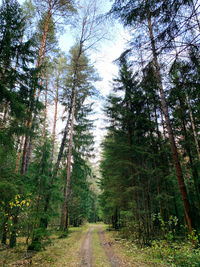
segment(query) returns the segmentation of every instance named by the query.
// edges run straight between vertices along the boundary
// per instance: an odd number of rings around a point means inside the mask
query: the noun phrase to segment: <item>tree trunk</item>
[[[76,98],[77,91],[75,88],[74,93],[72,107],[72,115],[70,131],[69,149],[68,153],[67,166],[67,177],[66,182],[65,195],[65,199],[64,212],[62,213],[63,217],[62,221],[63,223],[63,227],[62,225],[63,230],[66,230],[67,228],[67,218],[68,206],[68,202],[70,187],[70,182],[71,170],[71,166],[72,148],[73,137],[74,123],[75,110]]]
[[[21,138],[19,150],[17,156],[16,164],[15,173],[17,173],[19,168],[20,159],[21,157],[22,149],[24,141],[24,139],[25,135],[22,135]]]
[[[62,140],[60,147],[59,152],[57,159],[57,160],[54,173],[53,174],[54,177],[58,176],[57,175],[60,164],[63,154],[64,149],[67,136],[68,132],[68,131],[70,120],[71,115],[72,111],[72,104],[69,108],[68,115],[68,117],[64,131],[63,137]]]
[[[54,151],[55,139],[56,129],[57,119],[57,115],[58,99],[59,85],[60,69],[59,67],[58,73],[56,85],[56,92],[55,105],[54,120],[52,135],[52,143],[51,141],[52,145],[51,158],[51,164],[53,161]]]
[[[29,142],[29,137],[30,136],[26,135],[24,145],[22,158],[21,169],[21,173],[22,175],[25,174],[26,170],[26,162],[27,150]]]
[[[149,32],[150,35],[151,45],[153,56],[154,64],[156,69],[156,73],[158,84],[158,86],[160,93],[162,107],[165,117],[166,124],[170,143],[173,158],[174,164],[176,170],[176,174],[179,186],[181,197],[182,195],[182,200],[185,212],[185,215],[190,234],[193,236],[192,229],[192,225],[190,215],[190,208],[187,191],[186,188],[182,171],[180,163],[173,133],[170,120],[164,92],[162,84],[162,80],[159,67],[156,50],[151,20],[151,15],[149,5],[149,0],[145,0],[146,2],[147,19]]]
[[[17,231],[18,219],[19,211],[18,209],[16,213],[13,217],[13,227],[10,237],[10,245],[9,243],[10,248],[12,248],[16,246],[16,237]]]
[[[48,10],[46,19],[45,24],[44,31],[40,45],[39,53],[38,55],[38,59],[36,64],[36,68],[38,68],[40,65],[41,60],[43,56],[44,49],[46,44],[47,34],[49,25],[49,21],[51,16],[51,6]]]
[[[160,113],[161,111],[161,122],[163,130],[163,137],[165,141],[166,139],[166,134],[164,120],[163,116],[163,112],[161,109]]]
[[[3,230],[2,237],[1,241],[3,245],[6,245],[7,243],[7,232],[8,234],[7,225],[9,216],[6,216],[6,217],[3,223],[2,228]]]
[[[45,105],[44,112],[44,118],[43,125],[42,138],[41,147],[43,147],[45,142],[45,138],[46,126],[47,110],[47,98],[48,84],[48,80],[46,76],[46,80],[45,93],[45,100],[44,107]]]

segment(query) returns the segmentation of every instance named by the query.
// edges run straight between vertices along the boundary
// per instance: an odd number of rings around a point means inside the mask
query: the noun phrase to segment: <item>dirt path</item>
[[[81,267],[93,267],[93,259],[92,242],[92,233],[94,229],[93,225],[88,232],[82,244],[81,253],[82,260],[81,265]]]
[[[101,244],[102,248],[103,247],[109,261],[112,267],[131,267],[132,265],[119,257],[114,250],[112,242],[106,239],[104,232],[102,228],[103,227],[98,227],[98,233]]]
[[[126,262],[117,255],[114,250],[112,242],[108,241],[101,226],[95,225],[90,227],[90,229],[86,235],[86,236],[82,244],[81,253],[81,259],[82,257],[81,266],[79,267],[93,267],[97,266],[95,263],[96,260],[93,252],[92,243],[93,232],[94,230],[98,232],[99,244],[101,248],[104,258],[108,258],[105,260],[108,260],[108,265],[109,263],[111,267],[129,267],[133,266],[131,264]],[[104,259],[102,258],[102,263]]]

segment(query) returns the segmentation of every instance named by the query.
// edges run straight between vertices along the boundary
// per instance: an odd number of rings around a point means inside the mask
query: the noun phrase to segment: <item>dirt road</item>
[[[90,229],[86,235],[86,236],[82,244],[81,251],[81,259],[82,257],[81,266],[79,267],[95,267],[103,266],[122,267],[131,267],[132,265],[119,257],[116,253],[113,246],[112,242],[107,239],[103,230],[101,226],[97,225],[93,225]],[[98,237],[97,241],[93,242],[92,241],[93,237],[96,241],[96,239],[94,236],[96,233]],[[99,258],[97,263],[95,257]],[[99,246],[99,250],[96,249],[97,246]],[[94,252],[95,249],[95,254]]]

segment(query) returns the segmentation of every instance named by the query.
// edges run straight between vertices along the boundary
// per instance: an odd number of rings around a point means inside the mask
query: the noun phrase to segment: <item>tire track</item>
[[[99,239],[104,250],[110,263],[112,267],[129,267],[133,266],[131,264],[126,262],[123,260],[118,256],[116,254],[113,247],[112,242],[107,241],[107,240],[101,227],[98,227],[98,231]]]
[[[82,244],[81,255],[82,260],[81,262],[81,266],[79,267],[92,267],[93,265],[93,259],[92,242],[92,233],[94,229],[93,225],[88,232]]]

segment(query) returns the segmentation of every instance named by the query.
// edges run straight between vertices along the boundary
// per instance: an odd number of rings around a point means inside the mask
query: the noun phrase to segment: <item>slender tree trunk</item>
[[[75,110],[76,98],[77,91],[75,88],[74,93],[72,107],[72,115],[70,131],[69,149],[68,150],[67,168],[67,177],[66,181],[65,196],[65,202],[63,216],[62,222],[63,220],[63,227],[62,225],[63,230],[66,230],[67,228],[67,218],[68,206],[68,202],[70,187],[70,182],[71,170],[71,166],[72,148],[73,137],[74,123]]]
[[[165,141],[166,139],[166,134],[164,120],[163,116],[163,112],[161,109],[161,122],[163,130],[163,137]]]
[[[5,127],[7,115],[9,106],[9,102],[7,101],[5,105],[3,117],[1,125],[2,130],[4,127]]]
[[[25,135],[22,135],[21,138],[19,150],[17,156],[16,165],[15,169],[15,173],[17,173],[18,172],[20,160],[22,152],[23,142],[24,144],[24,139]]]
[[[21,169],[21,173],[22,175],[25,174],[26,170],[26,162],[27,150],[29,142],[29,137],[30,136],[26,135],[24,145],[22,158]],[[26,128],[29,128],[29,125],[27,125],[28,127]]]
[[[51,141],[52,145],[51,158],[51,164],[53,161],[54,152],[55,140],[56,129],[57,119],[57,115],[58,101],[59,85],[60,69],[59,67],[58,73],[56,85],[56,92],[55,105],[54,120],[52,135],[52,143]]]
[[[44,119],[43,123],[42,138],[41,147],[43,147],[45,142],[45,137],[46,127],[47,111],[47,99],[48,83],[48,78],[46,77],[45,93],[45,100],[44,107],[45,105],[44,112]]]
[[[164,180],[164,185],[165,193],[167,197],[165,204],[166,204],[167,216],[169,222],[170,219],[170,214],[169,203],[169,199],[167,194],[168,192],[167,183],[165,178]]]
[[[173,133],[169,116],[168,109],[165,98],[165,96],[162,84],[162,80],[159,67],[156,50],[151,20],[151,15],[149,5],[149,0],[145,0],[146,2],[147,20],[151,43],[151,46],[153,54],[154,64],[156,69],[156,73],[158,84],[158,86],[160,93],[162,107],[165,117],[166,124],[170,143],[173,158],[174,164],[176,170],[176,174],[179,186],[181,197],[182,195],[182,200],[184,207],[186,219],[190,234],[193,236],[192,229],[192,225],[190,215],[190,208],[187,191],[186,188],[182,171],[180,163]]]
[[[48,10],[46,19],[45,24],[44,31],[40,45],[39,53],[38,55],[38,59],[36,64],[36,68],[38,68],[40,65],[41,60],[43,56],[45,49],[46,42],[48,30],[50,17],[51,17],[51,8],[48,9],[50,10]]]
[[[68,116],[66,124],[64,131],[63,137],[62,140],[60,147],[58,156],[56,164],[54,173],[53,174],[54,177],[58,176],[57,175],[60,164],[62,158],[65,145],[68,132],[70,120],[72,112],[72,102],[70,108],[69,106]]]
[[[18,209],[16,213],[13,217],[13,229],[10,236],[10,245],[9,243],[10,248],[12,248],[16,246],[16,243],[17,239],[16,241],[17,235],[16,237],[17,232],[18,218],[19,211]]]
[[[7,243],[7,232],[8,234],[7,225],[9,216],[6,216],[6,217],[3,223],[2,228],[2,233],[3,231],[2,235],[2,239],[1,240],[2,244],[6,245]]]
[[[65,200],[62,204],[61,217],[60,225],[60,229],[63,230],[64,226],[65,211]],[[63,195],[64,200],[65,198],[66,185],[66,183],[64,186]]]

